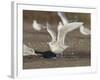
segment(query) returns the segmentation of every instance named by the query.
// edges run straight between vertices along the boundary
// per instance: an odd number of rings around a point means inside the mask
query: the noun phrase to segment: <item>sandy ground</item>
[[[23,63],[24,61],[23,68],[25,69],[29,69],[44,68],[50,68],[65,67],[77,67],[81,66],[79,67],[84,66],[90,66],[91,64],[90,63],[90,59],[88,55],[83,56],[85,57],[80,57],[83,55],[78,56],[80,55],[65,55],[67,56],[63,58],[51,59],[46,59],[34,56],[29,55],[31,56],[25,56],[23,57],[24,59]]]
[[[76,30],[70,33],[69,33],[66,35],[65,44],[69,45],[70,47],[65,50],[64,53],[64,58],[50,59],[46,59],[30,55],[31,56],[24,56],[23,59],[23,68],[26,69],[43,68],[48,68],[63,67],[86,66],[90,66],[91,60],[90,43],[90,36],[85,36],[81,34],[80,35],[79,29],[76,29]],[[60,19],[56,17],[56,19],[53,17],[57,14],[53,13],[48,13],[40,12],[28,11],[24,11],[24,15],[23,19],[24,21],[23,26],[24,24],[23,29],[23,43],[27,45],[32,48],[33,48],[38,51],[42,51],[41,52],[50,50],[49,46],[47,44],[51,39],[50,35],[48,34],[46,30],[42,30],[39,32],[36,31],[32,29],[32,23],[33,19],[35,19],[40,20],[38,21],[45,25],[45,21],[50,21],[50,22],[52,25],[55,32],[57,33],[57,25]],[[90,29],[90,19],[89,14],[85,14],[77,13],[79,14],[74,13],[76,14],[68,13],[67,13],[65,14],[69,16],[68,18],[71,20],[72,16],[78,15],[77,16],[79,17],[79,21],[80,21],[84,22],[84,26]]]

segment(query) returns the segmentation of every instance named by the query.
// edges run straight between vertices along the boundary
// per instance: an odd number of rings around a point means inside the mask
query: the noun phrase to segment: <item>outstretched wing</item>
[[[83,24],[83,22],[74,22],[64,25],[66,28],[68,32],[74,31],[76,29],[82,26]]]
[[[56,41],[56,33],[51,29],[51,25],[47,22],[47,31],[50,35],[52,39],[51,43],[52,42]]]
[[[63,12],[59,12],[57,13],[60,18],[61,18],[62,22],[64,25],[68,23],[68,20]]]
[[[83,26],[83,22],[74,22],[70,23],[63,26],[67,27],[67,31],[69,32],[73,31],[78,28],[80,28],[80,32],[84,35],[89,35],[90,34],[90,30],[86,28]]]
[[[91,33],[89,29],[86,28],[82,25],[81,24],[80,31],[83,35],[89,35]]]
[[[68,32],[74,31],[76,29],[80,27],[83,23],[81,22],[71,22],[73,23],[69,23],[65,25],[64,25],[60,23],[59,22],[58,29],[58,33],[57,40],[60,44],[64,44],[65,38]]]
[[[58,28],[58,32],[57,41],[59,44],[64,45],[65,37],[67,33],[67,31],[64,25],[60,22],[59,23]]]

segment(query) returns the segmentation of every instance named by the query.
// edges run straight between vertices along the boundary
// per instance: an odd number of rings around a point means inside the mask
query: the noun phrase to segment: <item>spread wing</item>
[[[59,12],[57,13],[59,17],[60,17],[62,22],[64,25],[68,23],[68,20],[63,12]]]
[[[63,26],[68,27],[66,28],[68,32],[74,31],[76,29],[82,26],[83,24],[83,22],[71,22],[73,23],[69,23]]]
[[[73,23],[69,23],[64,26],[67,27],[67,31],[69,32],[73,31],[78,28],[80,28],[80,32],[84,35],[89,35],[90,34],[90,30],[86,28],[83,26],[83,22],[71,22]]]
[[[52,41],[51,42],[57,41],[56,40],[56,34],[51,28],[51,26],[48,22],[47,24],[47,31],[50,35],[52,39]]]
[[[67,33],[67,31],[64,25],[63,25],[60,21],[58,27],[58,32],[57,41],[58,43],[64,45],[65,37]]]
[[[81,22],[71,22],[73,23],[69,23],[65,25],[64,25],[61,23],[59,23],[58,28],[58,33],[57,40],[60,44],[64,44],[65,38],[68,32],[74,31],[76,29],[80,27],[83,23]]]

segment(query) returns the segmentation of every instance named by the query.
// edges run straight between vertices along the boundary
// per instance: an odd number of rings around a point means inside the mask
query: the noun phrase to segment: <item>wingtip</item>
[[[47,24],[47,30],[52,28],[49,26],[52,26],[48,23],[50,22],[45,23]]]
[[[59,20],[59,25],[63,25],[64,24],[60,21]]]

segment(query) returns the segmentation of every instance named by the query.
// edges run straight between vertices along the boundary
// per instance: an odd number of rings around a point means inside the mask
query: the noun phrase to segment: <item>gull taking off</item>
[[[61,28],[59,27],[63,27],[61,23],[60,21],[58,28],[59,26],[58,32],[58,36],[56,36],[56,34],[51,28],[51,26],[48,22],[47,25],[47,31],[50,35],[52,39],[51,42],[48,43],[51,50],[53,52],[56,54],[57,54],[58,57],[60,55],[62,58],[63,56],[63,51],[70,46],[64,45],[63,38],[65,37],[65,33],[66,32],[62,31],[62,28],[60,29]],[[61,24],[61,25],[60,25],[60,24]]]
[[[68,33],[75,30],[75,29],[80,28],[80,32],[84,35],[89,35],[90,34],[90,30],[86,28],[83,26],[83,22],[75,22],[69,23],[68,20],[64,14],[65,13],[59,12],[58,11],[58,16],[61,18],[62,22],[59,22],[57,30],[58,30],[58,35],[56,35],[56,34],[51,28],[51,26],[48,22],[47,25],[47,31],[50,35],[52,39],[51,42],[48,43],[51,50],[53,52],[56,54],[61,54],[59,55],[63,56],[63,51],[69,47],[70,46],[66,45],[65,45],[64,41],[65,43],[65,38]]]
[[[83,26],[83,22],[73,22],[69,23],[68,20],[63,12],[59,12],[57,13],[58,15],[61,19],[64,26],[67,27],[69,32],[74,30],[78,28],[80,28],[80,32],[84,35],[89,35],[90,34],[90,30],[86,28]]]

